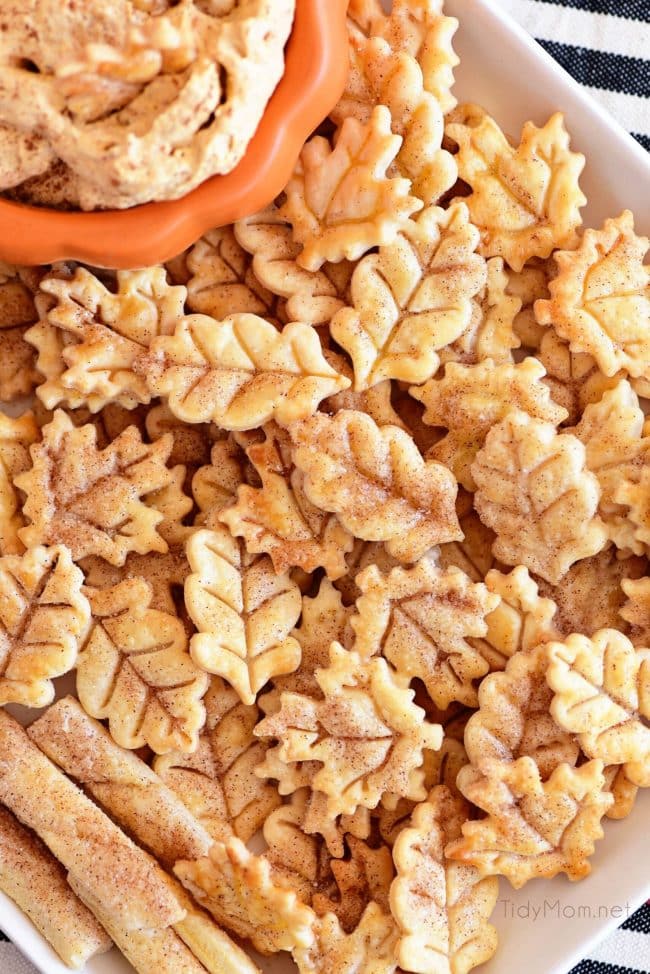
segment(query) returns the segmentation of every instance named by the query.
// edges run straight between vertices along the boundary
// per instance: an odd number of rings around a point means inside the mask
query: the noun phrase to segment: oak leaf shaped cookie
[[[39,439],[38,426],[32,413],[28,412],[17,418],[12,418],[0,412],[0,555],[20,553],[25,549],[18,536],[18,532],[25,524],[21,511],[21,502],[13,482],[15,477],[29,468],[30,464],[29,447]]]
[[[422,71],[416,59],[405,51],[393,50],[388,42],[379,36],[365,40],[350,39],[350,72],[345,92],[330,116],[340,126],[346,118],[353,117],[363,124],[367,124],[376,105],[384,105],[390,110],[392,131],[403,139],[402,144],[397,156],[389,171],[389,176],[402,176],[412,181],[412,193],[426,204],[436,203],[454,184],[457,177],[457,168],[453,156],[441,147],[444,130],[443,112],[436,98],[425,89]]]
[[[543,366],[534,358],[528,358],[517,364],[506,363],[497,365],[489,359],[473,366],[465,366],[453,363],[447,364],[443,378],[431,380],[421,387],[411,387],[410,394],[425,405],[424,421],[432,426],[446,428],[450,432],[429,451],[427,456],[447,465],[466,489],[471,491],[476,487],[471,475],[471,466],[491,427],[499,422],[511,411],[518,410],[536,419],[556,425],[566,418],[567,412],[551,400],[549,391],[541,381],[545,374]]]
[[[302,248],[294,239],[291,224],[284,218],[276,205],[272,204],[264,210],[238,221],[233,227],[237,241],[253,258],[253,271],[257,280],[272,293],[286,299],[286,315],[288,320],[315,325],[327,323],[346,302],[353,265],[348,261],[341,261],[335,264],[327,262],[317,271],[309,271],[299,265],[297,260]]]
[[[473,303],[470,325],[457,339],[440,351],[440,363],[456,362],[470,366],[489,358],[497,364],[513,362],[512,350],[520,347],[520,340],[515,331],[515,323],[522,304],[518,298],[508,293],[508,278],[502,259],[495,257],[487,261],[487,282]]]
[[[621,617],[632,626],[630,637],[635,645],[646,647],[650,646],[650,578],[644,577],[637,579],[622,579],[621,588],[627,597],[627,601],[620,611]]]
[[[22,510],[29,523],[17,533],[25,546],[62,543],[69,547],[75,560],[97,554],[114,565],[123,565],[129,553],[167,552],[168,545],[156,530],[164,516],[145,503],[146,497],[170,483],[171,475],[165,464],[171,447],[171,437],[164,437],[152,445],[145,444],[135,427],[129,427],[104,449],[96,449],[97,432],[93,424],[76,428],[65,413],[58,409],[53,419],[42,431],[43,441],[31,446],[32,468],[15,478],[15,484],[28,495]]]
[[[572,351],[591,354],[605,375],[613,376],[622,368],[632,377],[650,378],[650,269],[643,262],[649,246],[649,239],[635,235],[633,214],[625,210],[619,218],[607,220],[601,230],[586,230],[578,249],[554,254],[559,274],[549,283],[551,299],[538,301],[535,310],[538,321],[543,325],[552,324],[561,337],[570,343]]]
[[[193,751],[197,745],[199,732],[205,721],[205,710],[202,700],[208,686],[208,676],[192,661],[187,648],[187,638],[182,622],[174,616],[150,608],[151,588],[143,579],[128,579],[111,588],[104,590],[87,590],[91,605],[92,621],[90,633],[77,662],[77,695],[86,712],[97,719],[107,719],[111,736],[123,747],[134,749],[147,745],[157,753],[163,754],[173,750]]]
[[[581,224],[580,209],[587,202],[577,183],[585,163],[584,155],[570,152],[563,116],[557,113],[540,129],[529,121],[523,128],[520,145],[513,148],[495,121],[485,114],[474,124],[449,124],[446,133],[460,146],[457,159],[460,178],[470,185],[472,192],[466,199],[472,221],[480,229],[482,241],[481,251],[486,257],[501,256],[517,273],[533,257],[548,258],[556,248],[569,249],[578,245],[577,229]]]
[[[0,704],[17,703],[31,707],[43,707],[54,701],[53,679],[73,669],[90,620],[90,606],[82,592],[83,574],[73,563],[67,548],[58,546],[50,548],[40,547],[31,548],[22,555],[6,555],[0,559]]]
[[[390,891],[391,911],[401,933],[395,954],[402,969],[420,974],[427,974],[434,970],[464,974],[489,959],[497,949],[497,931],[488,921],[498,899],[498,879],[490,876],[482,878],[476,870],[446,859],[445,846],[461,834],[461,826],[468,818],[469,806],[443,786],[437,786],[426,801],[415,808],[410,825],[397,838],[393,850],[397,874]]]
[[[509,659],[520,653],[525,653],[542,643],[554,638],[557,634],[556,603],[550,598],[541,597],[537,583],[530,577],[527,567],[518,566],[506,575],[495,569],[489,570],[485,576],[485,585],[490,592],[500,597],[500,603],[486,616],[487,632],[484,638],[471,640],[473,646],[483,655],[493,672],[504,669]],[[578,562],[578,566],[586,562]]]
[[[330,324],[333,337],[352,356],[355,373],[355,389],[362,390],[390,378],[416,383],[424,382],[436,373],[440,360],[437,352],[454,341],[469,327],[473,312],[473,298],[481,291],[486,279],[485,263],[475,252],[478,242],[477,232],[469,222],[467,208],[459,202],[446,211],[430,207],[399,234],[394,242],[362,260],[354,272],[351,290],[353,306],[339,311]]]
[[[394,875],[393,863],[390,849],[383,845],[373,848],[361,839],[349,835],[345,838],[350,857],[330,860],[330,867],[334,876],[336,891],[315,893],[312,901],[315,912],[320,916],[334,913],[346,933],[351,933],[361,921],[366,905],[370,902],[376,902],[387,915],[390,911],[389,902],[389,891]]]
[[[505,875],[516,890],[533,878],[550,878],[563,871],[571,880],[578,880],[589,874],[591,868],[588,859],[594,850],[595,842],[603,836],[601,819],[613,802],[611,794],[605,791],[602,761],[590,761],[576,768],[564,763],[558,766],[547,781],[543,782],[535,761],[529,757],[522,757],[513,762],[494,765],[488,780],[469,765],[459,773],[459,786],[468,799],[487,813],[486,817],[462,825],[463,836],[448,845],[446,851],[448,857],[475,867],[482,876]]]
[[[233,535],[244,538],[247,551],[253,554],[268,552],[276,572],[282,573],[296,566],[309,573],[323,567],[329,578],[336,579],[347,573],[345,555],[352,549],[353,539],[335,515],[323,512],[309,501],[304,491],[304,474],[293,465],[290,439],[286,432],[271,425],[265,429],[266,440],[248,447],[247,454],[261,480],[261,488],[243,484],[239,487],[236,503],[222,512],[220,518]]]
[[[87,406],[95,413],[110,403],[119,403],[127,408],[150,401],[151,395],[143,375],[135,371],[135,363],[148,349],[155,337],[172,333],[184,314],[185,287],[168,285],[165,269],[161,267],[117,272],[117,293],[112,293],[94,274],[82,267],[77,267],[72,277],[47,276],[40,284],[41,292],[52,300],[39,300],[40,321],[26,333],[26,339],[38,350],[38,366],[46,380],[38,388],[38,396],[49,410],[62,403],[72,408]]]
[[[513,412],[491,430],[471,469],[477,488],[475,505],[480,517],[498,535],[493,547],[494,555],[506,564],[521,564],[556,585],[574,562],[595,554],[604,547],[607,539],[605,528],[596,516],[600,494],[598,481],[585,467],[585,448],[577,438],[568,434],[558,435],[554,426],[532,418],[522,412]]]
[[[251,314],[229,316],[220,322],[203,315],[188,316],[181,323],[173,336],[160,338],[152,343],[150,355],[141,361],[152,394],[168,397],[170,408],[177,417],[187,423],[214,422],[224,430],[253,430],[274,418],[285,424],[307,417],[314,411],[321,400],[348,386],[350,382],[332,369],[323,356],[317,332],[310,326],[298,323],[288,324],[281,333],[268,321]]]
[[[650,771],[650,649],[638,649],[621,633],[612,629],[603,629],[590,638],[579,634],[571,634],[564,643],[550,643],[547,650],[549,662],[547,680],[555,694],[550,709],[558,724],[578,736],[581,748],[590,758],[600,758],[607,764],[638,763]]]
[[[545,644],[541,643],[534,648],[517,652],[508,662],[503,672],[491,674],[482,681],[478,695],[479,710],[470,717],[465,730],[465,745],[469,761],[475,769],[488,776],[494,763],[509,763],[523,756],[533,759],[544,781],[562,763],[575,764],[580,751],[573,736],[557,723],[549,712],[553,692],[546,683],[548,664]]]
[[[304,490],[310,501],[323,510],[336,514],[345,528],[361,540],[385,542],[389,554],[403,561],[415,561],[434,545],[459,539],[461,534],[454,506],[457,489],[455,479],[447,468],[432,461],[425,462],[410,436],[403,430],[392,426],[378,427],[368,415],[354,411],[342,411],[332,418],[319,414],[291,428],[294,445],[294,464],[304,475]]]
[[[221,676],[234,687],[245,704],[254,704],[258,692],[271,677],[292,672],[300,663],[300,645],[289,633],[299,618],[301,607],[301,594],[296,584],[286,574],[276,575],[269,560],[263,556],[244,568],[238,542],[223,527],[215,531],[202,530],[194,534],[188,542],[186,552],[192,571],[185,584],[185,598],[188,611],[198,630],[192,638],[190,646],[193,659],[206,671]]]
[[[377,106],[365,126],[352,117],[345,120],[333,149],[326,138],[318,136],[306,143],[293,175],[286,188],[286,200],[280,213],[292,224],[294,239],[304,247],[297,259],[299,265],[309,271],[318,271],[326,261],[357,260],[370,248],[391,243],[413,213],[422,208],[422,202],[410,194],[410,181],[404,178],[390,178],[387,174],[401,147],[401,137],[392,134],[390,111],[384,106]]]
[[[278,320],[277,298],[257,280],[250,256],[237,241],[233,227],[225,226],[209,232],[197,242],[187,255],[187,268],[190,275],[187,284],[187,304],[190,310],[220,320],[233,313],[245,313],[258,315],[274,322]]]
[[[620,494],[635,487],[650,461],[650,437],[644,435],[644,415],[637,396],[627,381],[623,380],[604,393],[600,400],[587,406],[579,423],[571,432],[585,444],[587,467],[598,479],[601,491],[598,514],[607,527],[609,538],[620,548],[643,554],[645,550],[642,539],[637,537],[636,527],[625,506],[628,502]]]
[[[198,902],[208,910],[218,922],[239,936],[249,939],[255,948],[263,954],[269,954],[298,947],[308,948],[313,941],[312,925],[316,919],[312,909],[300,902],[295,892],[274,883],[270,864],[266,859],[253,855],[239,839],[231,838],[225,843],[215,841],[207,858],[191,861],[178,861],[173,870]]]
[[[242,704],[236,691],[216,676],[211,682],[205,697],[206,722],[200,733],[196,750],[191,753],[175,751],[155,758],[154,770],[179,797],[215,840],[225,840],[233,833],[246,842],[260,829],[269,815],[281,802],[278,792],[270,782],[261,780],[254,772],[255,767],[263,761],[265,745],[253,736],[253,730],[259,719],[259,708]]]
[[[424,797],[422,763],[424,749],[438,749],[442,739],[441,727],[424,721],[424,712],[413,703],[413,691],[408,689],[408,676],[398,673],[382,657],[364,661],[357,653],[347,652],[335,642],[331,649],[330,666],[317,672],[316,678],[324,699],[293,693],[282,694],[280,711],[262,721],[254,732],[261,737],[275,737],[281,741],[277,757],[286,764],[303,761],[320,762],[322,766],[307,784],[328,795],[328,812],[333,817],[342,814],[353,814],[358,805],[374,809],[385,793],[420,800]]]
[[[355,974],[362,971],[366,974],[393,974],[396,970],[395,949],[398,933],[392,918],[383,912],[377,904],[371,902],[366,908],[358,925],[352,933],[346,934],[335,915],[329,914],[316,921],[313,928],[315,939],[311,947],[295,947],[292,953],[300,974]]]
[[[357,601],[357,613],[350,621],[356,635],[354,648],[365,660],[376,654],[382,655],[398,669],[422,680],[437,707],[444,709],[453,701],[476,706],[476,682],[488,672],[488,664],[483,657],[468,641],[468,637],[479,637],[487,634],[486,616],[499,604],[499,597],[489,593],[484,584],[475,584],[461,571],[455,568],[442,573],[433,561],[424,558],[411,569],[395,568],[387,575],[382,575],[375,566],[368,567],[356,580],[362,594]]]

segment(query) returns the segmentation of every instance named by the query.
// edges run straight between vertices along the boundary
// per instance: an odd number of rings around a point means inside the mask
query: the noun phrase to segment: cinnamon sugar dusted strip
[[[163,928],[183,918],[184,911],[161,877],[160,867],[140,849],[51,762],[29,738],[25,730],[4,711],[0,710],[0,803],[5,805],[26,825],[33,829],[67,870],[82,876],[87,887],[117,924],[128,930]]]
[[[66,881],[65,871],[37,837],[22,826],[10,812],[0,806],[0,889],[24,911],[37,929],[46,939],[66,965],[80,970],[91,957],[110,948],[111,940],[92,914],[79,900]]]
[[[183,942],[172,927],[152,930],[127,930],[116,921],[114,915],[107,911],[100,901],[90,892],[76,876],[68,873],[68,882],[80,899],[110,933],[116,945],[139,974],[200,974],[206,974],[206,970]]]
[[[120,747],[100,723],[87,715],[76,699],[67,696],[49,708],[28,730],[28,734],[38,747],[67,774],[73,778],[134,838],[149,849],[165,866],[173,865],[178,859],[199,858],[207,854],[213,839],[181,801],[137,755]]]

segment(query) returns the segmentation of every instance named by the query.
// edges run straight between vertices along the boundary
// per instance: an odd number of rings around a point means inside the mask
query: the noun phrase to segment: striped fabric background
[[[493,0],[513,15],[568,72],[581,84],[650,152],[650,0]],[[627,920],[619,930],[594,950],[591,957],[582,961],[572,974],[650,974],[650,902]],[[34,969],[0,933],[0,974],[35,974]]]

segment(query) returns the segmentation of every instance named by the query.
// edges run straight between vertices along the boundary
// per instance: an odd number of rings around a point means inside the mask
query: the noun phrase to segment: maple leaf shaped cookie
[[[205,697],[206,722],[200,733],[196,750],[190,753],[176,751],[154,758],[154,770],[178,796],[215,840],[225,840],[233,833],[246,842],[259,830],[281,800],[273,785],[255,775],[254,768],[263,761],[265,746],[253,736],[253,730],[260,717],[258,707],[242,704],[236,691],[219,678],[213,677]]]
[[[487,634],[482,638],[470,640],[472,644],[488,662],[491,672],[504,669],[509,659],[517,654],[534,649],[538,644],[555,638],[557,634],[557,604],[550,598],[541,597],[537,583],[530,577],[528,569],[520,565],[506,575],[495,569],[489,570],[485,576],[485,584],[488,590],[500,598],[499,604],[486,616]]]
[[[397,874],[390,891],[391,909],[401,933],[395,956],[403,970],[425,974],[437,970],[462,974],[487,961],[497,949],[497,932],[488,920],[497,903],[498,881],[495,876],[482,878],[476,870],[446,859],[445,846],[461,834],[461,826],[469,816],[469,805],[443,786],[437,786],[426,801],[415,808],[410,825],[398,836],[393,851]]]
[[[609,538],[620,548],[643,554],[645,550],[642,538],[637,538],[634,521],[625,509],[625,491],[635,486],[650,461],[650,437],[644,435],[644,414],[637,396],[627,381],[622,380],[612,389],[605,392],[599,401],[587,406],[579,423],[571,432],[585,444],[587,467],[598,479],[601,491],[598,514],[607,527]]]
[[[564,643],[550,643],[547,650],[549,663],[547,679],[550,687],[556,692],[550,709],[558,724],[570,732],[577,734],[582,749],[590,758],[601,758],[606,764],[623,764],[634,762],[645,768],[646,778],[650,770],[650,649],[638,649],[621,633],[612,629],[603,629],[590,638],[577,634],[570,635]]]
[[[459,539],[461,534],[454,506],[457,489],[455,480],[447,468],[432,461],[425,462],[410,436],[403,430],[392,426],[378,427],[368,415],[354,411],[342,411],[332,418],[319,414],[291,428],[295,465],[304,475],[304,490],[309,500],[323,510],[336,514],[345,528],[361,540],[385,542],[389,554],[403,561],[415,561],[434,545]]]
[[[614,388],[620,382],[621,372],[614,377],[607,377],[601,372],[592,356],[585,353],[575,353],[571,351],[569,344],[559,337],[553,328],[548,328],[540,342],[539,349],[536,354],[547,372],[544,383],[549,387],[553,400],[566,409],[569,415],[563,425],[572,425],[578,422],[587,406],[599,401],[606,391]]]
[[[428,451],[427,456],[449,466],[463,487],[470,491],[476,488],[471,473],[471,466],[491,427],[502,420],[510,411],[519,410],[536,419],[557,425],[565,419],[568,413],[551,400],[550,392],[541,381],[545,374],[543,366],[534,358],[528,358],[517,364],[506,363],[497,365],[489,359],[473,366],[465,366],[453,363],[446,365],[443,378],[431,380],[421,387],[411,387],[410,395],[425,405],[424,421],[432,426],[450,430],[445,437]]]
[[[58,546],[50,548],[40,547],[31,548],[22,555],[6,555],[0,559],[0,704],[17,703],[31,707],[42,707],[54,701],[53,679],[73,669],[90,620],[90,607],[82,592],[83,574],[72,562],[68,548]]]
[[[62,543],[69,547],[75,560],[95,553],[114,565],[123,565],[129,552],[145,554],[151,551],[167,552],[167,544],[156,530],[164,515],[145,504],[143,498],[170,483],[170,472],[165,465],[171,446],[171,437],[164,437],[152,445],[144,444],[135,427],[129,427],[102,451],[96,448],[97,430],[91,424],[76,428],[65,413],[58,409],[53,420],[42,429],[43,441],[31,446],[32,468],[14,479],[15,485],[27,495],[23,512],[29,523],[17,533],[25,546]]]
[[[602,761],[590,761],[575,769],[567,764],[560,764],[545,783],[535,762],[531,757],[523,757],[513,762],[494,765],[488,780],[469,765],[459,773],[459,785],[467,798],[488,814],[485,818],[462,824],[462,837],[451,842],[445,850],[448,857],[475,867],[482,876],[505,875],[516,890],[533,878],[550,878],[563,871],[573,881],[587,876],[591,869],[588,859],[594,850],[595,841],[603,837],[601,819],[613,802],[611,794],[605,791]]]
[[[224,678],[234,687],[245,704],[254,704],[258,692],[271,677],[292,672],[300,664],[300,644],[289,634],[301,612],[301,593],[287,574],[276,575],[269,560],[263,556],[244,568],[238,542],[222,527],[217,531],[200,530],[189,539],[186,550],[192,573],[184,584],[187,609],[198,630],[191,640],[190,646],[193,659],[205,670]]]
[[[475,769],[488,776],[494,764],[511,762],[525,756],[534,760],[543,781],[562,763],[575,764],[579,754],[579,749],[574,737],[555,721],[549,712],[553,692],[546,683],[548,661],[545,642],[531,649],[517,652],[509,659],[504,671],[490,674],[481,683],[478,695],[479,710],[470,717],[465,729],[465,745],[469,762]]]
[[[335,263],[325,262],[318,271],[310,271],[300,266],[297,260],[302,248],[294,239],[291,224],[285,219],[276,205],[272,204],[263,211],[238,221],[233,227],[237,241],[253,258],[253,272],[257,280],[272,293],[286,300],[286,315],[288,321],[298,321],[314,325],[328,323],[336,312],[346,303],[353,266],[348,260]]]
[[[578,248],[554,254],[559,273],[550,283],[550,299],[536,302],[535,309],[537,320],[544,325],[552,323],[559,335],[569,342],[572,351],[591,354],[605,375],[612,376],[622,368],[632,377],[650,378],[650,269],[643,262],[649,246],[649,239],[635,235],[633,214],[625,210],[619,218],[607,220],[601,230],[586,230]]]
[[[474,308],[472,301],[487,281],[485,263],[475,252],[478,242],[477,232],[469,222],[467,207],[459,202],[446,211],[430,207],[399,234],[392,244],[363,259],[354,272],[351,285],[352,307],[341,309],[331,321],[332,336],[353,358],[356,390],[360,391],[389,378],[415,383],[422,383],[435,374],[440,362],[437,352],[457,339],[470,326]]]
[[[304,489],[304,475],[293,464],[290,438],[283,430],[270,426],[265,429],[266,441],[252,445],[246,452],[261,480],[261,488],[242,484],[238,489],[236,504],[222,511],[220,518],[233,535],[244,538],[247,551],[253,554],[268,552],[276,572],[282,573],[296,566],[309,573],[320,567],[324,568],[329,578],[336,579],[345,574],[347,569],[345,556],[352,549],[353,539],[334,514],[325,513],[309,502]]]
[[[197,745],[199,732],[205,720],[205,710],[202,701],[208,686],[208,677],[191,659],[187,646],[187,638],[182,622],[176,617],[150,608],[151,588],[143,579],[128,579],[111,588],[104,590],[87,590],[91,605],[92,619],[90,633],[77,662],[77,695],[86,712],[97,719],[108,719],[109,730],[115,741],[123,747],[136,749],[147,744],[157,753],[163,754],[173,750],[193,751]]]
[[[173,870],[196,900],[210,912],[218,922],[239,936],[249,939],[255,948],[263,954],[269,954],[298,947],[309,947],[313,941],[312,925],[316,919],[312,909],[300,902],[295,892],[273,882],[270,863],[266,859],[253,855],[239,839],[232,837],[227,843],[215,842],[207,858],[191,861],[178,861]]]
[[[472,221],[480,229],[482,241],[481,252],[487,257],[501,256],[517,273],[533,257],[548,258],[556,248],[569,249],[578,245],[577,229],[581,224],[580,209],[587,202],[577,183],[585,163],[584,155],[571,153],[563,116],[557,113],[540,129],[530,121],[524,126],[519,147],[513,148],[495,121],[486,113],[472,124],[449,124],[446,133],[460,146],[457,159],[460,178],[470,185],[472,192],[466,199]]]
[[[190,310],[219,320],[233,313],[246,313],[258,315],[275,323],[278,319],[277,298],[259,282],[252,267],[252,259],[236,239],[233,226],[225,226],[208,232],[194,246],[187,255],[187,269],[190,275],[187,284],[187,304]]]
[[[294,239],[304,247],[297,259],[299,265],[310,271],[318,271],[326,261],[357,260],[372,247],[391,243],[411,215],[422,208],[422,202],[410,194],[410,181],[404,178],[391,178],[386,174],[402,146],[400,137],[392,134],[390,111],[384,106],[376,106],[366,126],[353,118],[346,119],[333,149],[327,139],[317,135],[305,145],[293,175],[286,188],[286,200],[280,212],[293,226]]]
[[[9,402],[19,397],[30,395],[42,378],[36,367],[34,348],[25,341],[26,329],[38,319],[31,288],[27,285],[32,283],[30,269],[16,267],[0,261],[0,402]]]
[[[12,418],[0,412],[0,555],[20,553],[25,549],[19,538],[18,532],[25,524],[21,511],[21,504],[13,479],[30,467],[29,447],[39,439],[39,430],[32,412],[27,412],[17,418]]]
[[[40,284],[41,293],[50,300],[39,300],[40,320],[26,334],[26,338],[38,351],[38,367],[46,379],[38,388],[38,396],[49,410],[62,403],[72,408],[86,406],[95,413],[110,403],[118,403],[128,408],[150,402],[151,396],[143,376],[134,371],[135,362],[145,353],[156,336],[172,333],[184,314],[185,287],[168,285],[165,269],[161,267],[117,272],[117,293],[112,293],[94,274],[82,267],[77,267],[72,277],[47,276]]]
[[[317,332],[310,326],[298,323],[288,324],[281,333],[269,322],[252,314],[231,315],[220,322],[203,315],[188,316],[181,322],[173,336],[159,338],[152,343],[150,354],[140,361],[152,393],[168,397],[170,410],[185,423],[214,422],[224,430],[253,430],[274,418],[284,424],[309,416],[323,398],[349,386],[349,381],[332,369],[323,356]]]
[[[358,925],[352,933],[346,934],[335,915],[329,914],[316,921],[313,928],[315,940],[310,947],[297,947],[293,949],[292,955],[301,974],[355,974],[362,971],[366,974],[393,974],[396,970],[395,949],[398,931],[391,917],[384,913],[376,903],[371,902],[366,908]]]
[[[362,594],[357,601],[357,613],[350,622],[356,636],[354,648],[364,659],[380,653],[398,669],[422,680],[436,706],[443,709],[455,700],[470,706],[476,705],[476,681],[487,673],[488,665],[481,654],[470,645],[467,637],[480,637],[487,633],[486,616],[499,604],[499,597],[490,594],[483,584],[475,584],[461,571],[455,568],[442,573],[433,562],[424,558],[411,569],[396,568],[384,576],[372,565],[357,577],[357,584]]]
[[[522,412],[513,412],[491,429],[470,471],[478,487],[474,504],[483,522],[498,534],[493,549],[495,556],[507,564],[522,564],[553,584],[557,584],[574,562],[597,553],[605,545],[607,538],[605,527],[596,516],[600,494],[598,481],[585,467],[585,448],[577,438],[568,434],[558,435],[554,426],[532,418]]]
[[[413,703],[413,691],[408,689],[408,677],[397,672],[380,657],[364,662],[358,654],[347,652],[335,642],[331,649],[330,666],[317,672],[316,677],[324,699],[291,693],[282,694],[280,712],[262,720],[255,731],[257,736],[278,738],[282,742],[277,757],[286,764],[303,761],[320,762],[322,766],[312,778],[311,786],[327,795],[329,815],[353,814],[359,805],[374,809],[385,793],[420,800],[424,797],[422,763],[424,749],[438,749],[442,740],[441,728],[424,720],[424,712]]]
[[[441,147],[444,130],[443,112],[436,98],[425,89],[422,71],[416,59],[405,51],[393,50],[387,41],[379,37],[360,40],[351,39],[350,48],[351,68],[345,92],[331,115],[337,125],[342,125],[346,118],[352,117],[364,124],[368,123],[375,105],[384,105],[390,110],[392,131],[403,139],[402,144],[394,163],[387,173],[391,176],[403,176],[411,181],[413,194],[427,204],[434,203],[455,184],[457,169],[453,156]]]

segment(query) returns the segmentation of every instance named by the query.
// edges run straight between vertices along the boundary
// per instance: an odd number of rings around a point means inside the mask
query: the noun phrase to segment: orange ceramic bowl
[[[152,203],[120,211],[71,212],[24,205],[0,199],[0,258],[11,263],[33,265],[73,258],[96,266],[125,269],[163,262],[177,255],[209,229],[254,213],[272,201],[287,183],[305,140],[333,108],[345,85],[348,70],[346,16],[348,0],[297,0],[295,22],[286,52],[285,71],[242,161],[231,173],[209,179],[187,195],[175,201]]]

